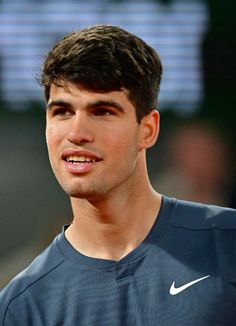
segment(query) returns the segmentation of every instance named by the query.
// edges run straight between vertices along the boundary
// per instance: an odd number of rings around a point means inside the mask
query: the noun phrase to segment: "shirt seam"
[[[15,299],[16,299],[25,292],[33,285],[50,273],[61,265],[65,260],[64,257],[62,261],[61,261],[47,272],[40,277],[36,280],[31,282],[31,283],[24,287],[24,289],[19,292],[21,293],[19,293],[10,299],[8,303],[7,302],[7,307],[6,307],[3,319],[3,325],[5,324],[5,320],[11,304],[12,304]]]

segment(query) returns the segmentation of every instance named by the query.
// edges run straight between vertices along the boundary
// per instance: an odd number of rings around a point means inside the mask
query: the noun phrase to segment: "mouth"
[[[95,158],[93,158],[85,156],[80,156],[82,155],[78,156],[76,155],[74,156],[69,156],[63,159],[66,160],[64,161],[74,164],[76,164],[81,163],[79,164],[86,163],[94,163],[99,161],[99,159]]]
[[[83,151],[65,150],[67,151],[64,151],[61,157],[65,164],[67,170],[72,173],[79,174],[91,171],[96,164],[102,160],[102,159],[98,157],[92,153],[91,152]]]

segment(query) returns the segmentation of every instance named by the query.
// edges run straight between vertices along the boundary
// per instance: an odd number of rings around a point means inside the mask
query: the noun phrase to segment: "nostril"
[[[82,145],[90,142],[90,140],[86,139],[82,138],[84,139],[73,138],[69,138],[68,140],[70,143],[82,146]]]
[[[87,132],[81,131],[81,130],[79,131],[71,131],[68,136],[68,140],[69,142],[74,144],[81,145],[85,143],[91,142],[93,139],[92,135]]]

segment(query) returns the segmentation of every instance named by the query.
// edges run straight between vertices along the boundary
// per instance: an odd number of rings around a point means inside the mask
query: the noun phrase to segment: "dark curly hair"
[[[124,88],[128,90],[129,98],[136,110],[137,121],[140,123],[141,119],[152,110],[157,108],[157,98],[159,91],[162,73],[162,65],[159,57],[155,50],[138,37],[116,26],[102,25],[87,28],[68,34],[57,44],[52,49],[48,54],[44,61],[40,78],[40,83],[44,88],[46,101],[49,100],[51,84],[60,85],[60,81],[64,80],[79,84],[90,90],[101,92],[107,92],[121,90]]]

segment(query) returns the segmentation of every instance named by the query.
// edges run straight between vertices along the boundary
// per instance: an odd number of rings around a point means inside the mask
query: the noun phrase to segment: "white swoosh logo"
[[[172,284],[170,288],[170,291],[169,291],[171,295],[175,295],[183,291],[189,287],[209,277],[210,277],[210,275],[206,275],[208,276],[205,276],[201,278],[194,280],[188,283],[177,288],[175,286],[175,280]]]

